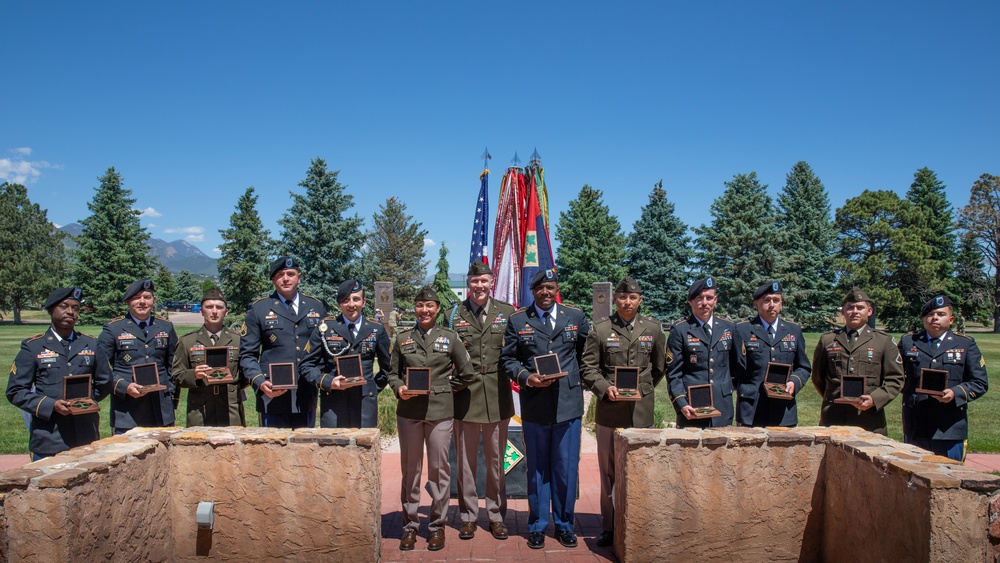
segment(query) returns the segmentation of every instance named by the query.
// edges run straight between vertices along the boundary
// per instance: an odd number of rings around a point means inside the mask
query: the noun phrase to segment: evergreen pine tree
[[[921,168],[915,174],[906,198],[912,205],[911,218],[907,227],[911,231],[910,238],[919,245],[910,256],[910,260],[900,265],[900,288],[909,306],[909,315],[918,318],[922,304],[932,297],[943,292],[953,298],[957,298],[951,287],[955,269],[956,241],[953,209],[946,196],[944,184],[939,181],[933,171],[927,168]]]
[[[588,317],[592,314],[593,283],[607,281],[615,284],[627,273],[624,264],[626,239],[622,233],[619,221],[602,201],[602,192],[588,185],[584,185],[576,198],[569,202],[569,209],[561,213],[555,234],[560,244],[556,261],[561,296],[564,301],[582,309]]]
[[[439,259],[436,265],[436,272],[432,285],[439,295],[442,311],[450,311],[451,307],[460,301],[450,287],[448,271],[449,269],[449,264],[447,260],[448,250],[444,242],[442,242],[439,252]]]
[[[860,195],[846,201],[844,206],[837,210],[835,224],[839,234],[840,247],[837,257],[837,266],[840,282],[840,290],[844,291],[856,284],[866,291],[873,302],[878,322],[895,331],[908,330],[919,326],[919,317],[913,313],[911,305],[904,293],[904,286],[911,283],[905,265],[918,263],[921,257],[929,256],[929,245],[920,239],[921,229],[912,226],[919,223],[916,210],[910,202],[887,190],[874,191],[866,190]]]
[[[803,328],[824,329],[831,325],[840,301],[835,291],[834,266],[836,234],[831,217],[831,207],[826,189],[807,162],[801,161],[796,163],[786,177],[786,183],[778,199],[777,229],[790,241],[784,248],[787,266],[783,281],[785,288],[783,314],[801,324]]]
[[[364,235],[361,229],[363,221],[357,214],[344,216],[353,206],[353,196],[346,193],[346,187],[337,180],[340,171],[328,171],[325,159],[314,158],[304,180],[297,185],[306,189],[304,194],[291,193],[292,205],[278,222],[283,229],[278,247],[280,255],[292,256],[303,263],[303,277],[300,290],[329,303],[334,303],[339,284],[349,277],[351,263],[355,260],[364,241]],[[367,284],[373,280],[362,280]]]
[[[21,311],[25,306],[39,306],[46,295],[58,286],[67,269],[63,242],[64,233],[55,229],[48,220],[46,210],[29,200],[25,186],[5,182],[0,185],[0,238],[0,309],[11,310],[14,324],[21,324]]]
[[[156,274],[153,279],[156,291],[157,300],[157,304],[160,305],[167,301],[175,301],[179,299],[177,283],[168,269],[161,264],[158,269]]]
[[[988,277],[984,269],[982,253],[976,244],[975,238],[969,233],[963,233],[959,240],[958,253],[955,260],[956,272],[951,288],[953,292],[957,297],[956,304],[957,312],[965,322],[976,321],[986,324],[991,317],[992,310],[988,286]]]
[[[120,174],[112,166],[99,180],[100,184],[95,190],[94,199],[87,205],[92,214],[82,221],[83,231],[75,240],[79,246],[73,252],[75,259],[73,276],[91,307],[81,310],[81,318],[86,322],[103,322],[122,313],[126,307],[121,301],[125,290],[133,281],[150,277],[156,270],[157,262],[150,252],[148,231],[140,225],[140,212],[134,208],[135,201],[130,190],[125,188]]]
[[[268,230],[264,229],[256,208],[257,197],[250,186],[238,200],[235,212],[231,215],[229,228],[220,231],[223,242],[220,246],[221,254],[218,265],[221,289],[228,302],[229,310],[242,315],[254,300],[269,293],[272,286],[268,277],[271,243]]]
[[[699,266],[703,275],[714,276],[719,292],[719,313],[738,321],[756,314],[752,302],[753,291],[764,282],[782,278],[785,272],[783,249],[787,247],[786,234],[776,229],[776,211],[771,198],[766,192],[767,186],[760,183],[755,172],[748,174],[736,174],[732,180],[725,183],[726,189],[720,197],[713,202],[710,211],[713,218],[711,226],[696,227]]]
[[[971,186],[969,203],[959,212],[959,225],[974,240],[988,272],[986,287],[994,322],[993,332],[1000,332],[1000,176],[984,174]]]
[[[394,289],[395,305],[404,311],[412,309],[417,291],[424,284],[428,262],[425,258],[424,240],[427,234],[421,223],[413,221],[413,217],[406,214],[406,204],[394,197],[389,197],[373,217],[374,229],[367,235],[368,257],[376,267],[376,280],[381,281],[389,281],[393,283]]]
[[[668,200],[661,180],[654,187],[647,204],[642,208],[640,218],[633,224],[633,232],[629,234],[627,239],[625,264],[628,272],[640,285],[643,291],[643,307],[653,316],[662,322],[668,322],[683,316],[687,311],[686,300],[690,268],[693,254],[686,226],[675,214],[675,205]]]
[[[182,270],[178,275],[176,280],[177,292],[177,299],[186,303],[199,302],[202,296],[201,284],[194,274],[186,270]]]

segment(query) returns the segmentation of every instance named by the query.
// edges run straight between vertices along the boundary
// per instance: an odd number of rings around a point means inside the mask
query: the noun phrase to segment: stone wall
[[[999,476],[979,473],[946,459],[856,428],[812,428],[788,429],[733,428],[710,430],[620,430],[616,435],[616,470],[620,485],[616,487],[615,550],[623,562],[668,560],[683,561],[734,559],[749,561],[816,561],[862,563],[870,561],[998,561],[994,546],[1000,545]]]
[[[139,429],[0,474],[0,559],[12,561],[49,561],[138,560],[147,561],[307,559],[313,561],[380,560],[381,491],[379,435],[377,430],[306,430],[177,428],[150,430]],[[194,515],[199,501],[215,501],[215,524],[213,532],[198,530]]]

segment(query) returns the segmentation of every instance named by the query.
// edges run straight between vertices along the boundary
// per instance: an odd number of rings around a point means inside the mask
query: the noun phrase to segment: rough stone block
[[[0,487],[6,488],[11,487],[20,487],[27,486],[30,480],[45,473],[40,469],[34,468],[18,468],[0,472]]]
[[[962,487],[962,480],[954,477],[943,472],[929,470],[915,473],[911,476],[911,482],[918,486],[927,487],[933,489],[953,489]]]
[[[87,480],[89,474],[87,470],[78,468],[68,468],[38,477],[31,482],[40,488],[64,488],[72,486]]]
[[[208,436],[206,432],[200,431],[188,431],[174,434],[170,439],[170,444],[177,446],[194,446],[207,444]]]
[[[226,446],[235,444],[237,440],[235,435],[231,433],[225,433],[219,434],[208,435],[207,442],[214,447]]]
[[[786,431],[772,432],[769,430],[767,438],[767,443],[772,446],[795,446],[799,445],[810,446],[814,443],[814,435],[803,433],[787,431],[789,429],[785,429]]]
[[[664,433],[669,431],[661,431],[654,429],[619,429],[615,432],[622,437],[626,448],[631,449],[659,446],[662,442]],[[697,436],[693,439],[697,440]]]
[[[693,433],[685,429],[667,429],[662,432],[662,443],[665,445],[679,445],[685,447],[698,447],[701,442],[700,434]]]

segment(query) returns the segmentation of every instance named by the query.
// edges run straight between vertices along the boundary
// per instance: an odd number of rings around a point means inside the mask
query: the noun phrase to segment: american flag
[[[470,265],[477,261],[481,261],[486,264],[489,264],[488,253],[488,219],[489,215],[488,200],[488,181],[489,171],[487,167],[480,175],[481,181],[481,186],[478,198],[474,221],[470,253]]]

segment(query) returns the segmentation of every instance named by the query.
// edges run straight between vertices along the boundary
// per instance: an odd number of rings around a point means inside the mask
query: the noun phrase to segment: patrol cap
[[[218,300],[222,301],[228,305],[221,290],[217,287],[213,287],[205,291],[201,300],[202,305],[205,301],[214,300]]]
[[[351,279],[343,282],[339,285],[336,298],[338,304],[346,301],[352,293],[364,290],[360,281]]]
[[[767,295],[774,294],[783,294],[783,287],[780,281],[774,281],[772,282],[767,282],[759,286],[755,291],[753,295],[753,302]]]
[[[857,286],[853,286],[844,297],[843,303],[868,302],[870,305],[871,301],[866,292]]]
[[[641,295],[640,285],[630,276],[626,276],[618,283],[615,289],[615,293],[637,293]]]
[[[273,279],[278,272],[285,269],[293,269],[301,271],[301,266],[299,261],[292,257],[284,256],[286,257],[280,257],[273,262],[272,263],[269,272],[269,279]]]
[[[703,292],[712,289],[718,291],[713,277],[707,277],[694,281],[689,288],[688,295],[688,301],[692,300]]]
[[[480,260],[476,260],[470,264],[469,269],[467,275],[472,276],[488,274],[492,274],[491,268]]]
[[[153,281],[148,279],[142,279],[136,281],[129,285],[124,294],[123,301],[127,301],[141,292],[146,291],[155,292]]]
[[[69,299],[73,299],[79,302],[82,302],[82,290],[79,288],[73,287],[71,288],[57,288],[49,294],[42,306],[42,309],[48,310],[64,300]]]
[[[436,302],[440,305],[440,300],[436,291],[429,285],[427,285],[422,287],[416,296],[414,301],[431,301]]]
[[[934,310],[943,307],[953,307],[954,303],[950,298],[944,295],[938,295],[925,303],[921,309],[920,316],[923,317],[927,315]]]
[[[539,285],[544,282],[553,282],[558,283],[558,277],[555,269],[549,269],[545,270],[540,270],[533,276],[529,285],[529,289],[534,290]]]

